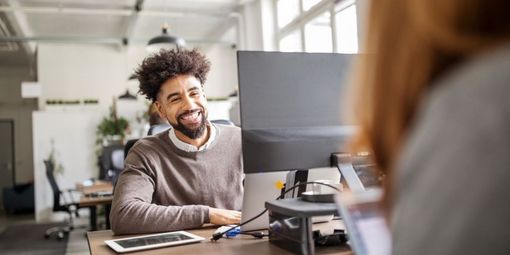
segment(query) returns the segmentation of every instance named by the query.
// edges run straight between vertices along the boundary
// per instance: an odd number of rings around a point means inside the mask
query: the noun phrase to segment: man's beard
[[[175,130],[179,131],[183,134],[191,139],[196,139],[200,137],[205,133],[206,127],[206,122],[207,116],[204,115],[204,111],[200,110],[201,120],[201,121],[198,127],[194,129],[191,129],[187,127],[181,122],[180,118],[177,118],[177,125],[173,124],[172,125]]]

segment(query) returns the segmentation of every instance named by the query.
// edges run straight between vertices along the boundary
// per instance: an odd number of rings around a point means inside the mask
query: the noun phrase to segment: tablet
[[[107,245],[115,251],[121,253],[150,249],[179,245],[198,242],[204,240],[204,238],[190,233],[185,231],[177,231],[175,232],[170,232],[155,234],[134,237],[104,241]]]
[[[352,193],[346,192],[336,197],[336,203],[339,208],[344,223],[347,229],[347,233],[349,237],[349,244],[356,255],[369,255],[374,254],[383,255],[387,255],[391,254],[391,235],[381,207],[381,203],[382,191],[378,189],[374,189],[369,191]]]

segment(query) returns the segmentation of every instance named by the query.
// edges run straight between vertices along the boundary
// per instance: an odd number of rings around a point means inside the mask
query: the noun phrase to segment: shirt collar
[[[202,151],[208,148],[216,138],[216,130],[215,126],[211,123],[210,122],[207,126],[209,129],[209,138],[207,142],[205,144],[198,148],[195,146],[184,142],[177,138],[174,127],[169,130],[169,137],[173,144],[179,149],[186,152],[197,152]]]

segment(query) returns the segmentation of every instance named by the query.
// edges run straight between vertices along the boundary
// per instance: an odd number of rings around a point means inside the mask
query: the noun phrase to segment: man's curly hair
[[[135,74],[140,84],[138,93],[144,95],[149,100],[155,102],[161,86],[168,80],[174,78],[179,75],[191,75],[198,79],[203,86],[206,80],[206,76],[210,69],[210,61],[201,53],[196,49],[191,50],[181,49],[166,50],[162,49],[157,53],[144,59],[141,65],[136,69]]]

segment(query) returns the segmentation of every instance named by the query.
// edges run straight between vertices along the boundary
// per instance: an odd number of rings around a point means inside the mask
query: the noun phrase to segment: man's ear
[[[163,106],[159,101],[155,101],[154,104],[156,107],[157,111],[159,115],[162,119],[166,119],[166,114],[165,110]]]

